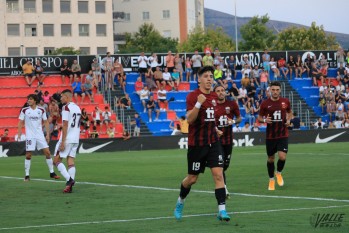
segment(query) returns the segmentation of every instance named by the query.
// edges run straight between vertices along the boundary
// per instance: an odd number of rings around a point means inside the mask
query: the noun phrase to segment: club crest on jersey
[[[229,114],[230,112],[230,107],[225,107],[226,114]]]
[[[286,109],[287,107],[287,106],[285,102],[282,102],[281,105],[282,109]]]
[[[213,98],[212,103],[212,105],[215,106],[217,106],[217,104],[215,100]]]

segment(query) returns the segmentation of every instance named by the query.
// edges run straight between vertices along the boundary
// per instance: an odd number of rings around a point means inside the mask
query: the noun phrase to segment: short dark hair
[[[215,90],[219,87],[221,87],[225,90],[224,86],[220,85],[222,84],[217,84],[216,86],[215,84],[213,91],[217,91]]]
[[[270,84],[270,86],[279,86],[281,89],[281,83],[278,81],[272,81]]]
[[[67,93],[71,93],[73,92],[69,89],[66,89],[62,91],[61,94]]]
[[[211,71],[212,75],[214,73],[214,69],[213,66],[203,66],[205,67],[201,67],[198,72],[199,77],[200,76],[206,72]]]
[[[35,94],[29,94],[27,97],[27,99],[28,99],[32,98],[37,104],[39,101],[39,99],[37,95]]]

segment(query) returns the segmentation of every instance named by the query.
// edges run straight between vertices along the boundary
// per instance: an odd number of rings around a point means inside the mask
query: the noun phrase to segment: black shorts
[[[75,72],[72,72],[73,75],[75,75],[79,77],[81,76],[81,72],[79,71]]]
[[[197,175],[200,173],[204,173],[206,167],[212,168],[217,167],[224,167],[224,163],[222,149],[220,142],[217,142],[212,144],[204,146],[188,146],[187,158],[188,170],[188,174]]]
[[[223,154],[224,164],[224,172],[229,167],[232,153],[233,147],[232,143],[227,145],[222,145]]]
[[[65,70],[61,72],[61,75],[64,76],[68,76],[68,78],[71,74],[71,72],[67,70]]]
[[[168,72],[173,73],[173,71],[175,67],[166,67],[168,68]]]
[[[197,74],[199,69],[202,67],[193,67],[193,74]]]
[[[138,68],[138,72],[141,73],[146,73],[147,72],[147,68]]]
[[[278,139],[266,139],[266,148],[267,154],[268,156],[272,156],[279,151],[286,153],[288,152],[288,138],[282,138]]]

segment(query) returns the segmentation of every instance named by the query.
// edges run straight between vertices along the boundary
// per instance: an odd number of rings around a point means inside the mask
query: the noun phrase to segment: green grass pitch
[[[232,196],[227,202],[227,209],[232,218],[230,222],[221,222],[216,219],[217,205],[214,195],[214,184],[209,170],[200,175],[198,183],[194,185],[186,201],[183,214],[184,218],[180,221],[176,221],[173,216],[173,211],[179,192],[180,181],[186,176],[186,150],[164,150],[84,154],[78,155],[76,162],[77,176],[73,194],[62,194],[65,184],[62,178],[58,181],[50,180],[44,156],[32,157],[31,182],[24,182],[24,157],[0,158],[0,232],[84,232],[176,232],[180,233],[191,232],[294,232],[298,233],[319,232],[349,232],[349,143],[330,143],[328,144],[304,144],[290,145],[286,164],[283,174],[286,186],[278,188],[273,192],[267,190],[268,180],[265,150],[264,146],[244,148],[234,148],[231,164],[227,174],[228,188]],[[335,215],[342,214],[342,224],[336,227],[314,226],[318,217],[326,214]]]

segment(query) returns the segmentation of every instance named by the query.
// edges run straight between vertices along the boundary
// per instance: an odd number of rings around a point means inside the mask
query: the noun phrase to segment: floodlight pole
[[[235,20],[235,34],[236,48],[236,52],[238,52],[238,43],[237,28],[237,19],[236,6],[236,2],[237,0],[234,1],[235,5],[235,18],[234,16]]]

